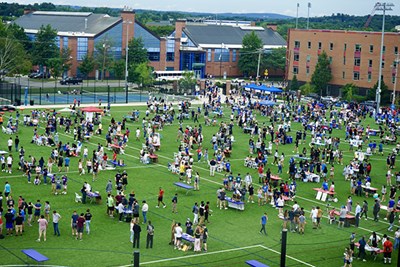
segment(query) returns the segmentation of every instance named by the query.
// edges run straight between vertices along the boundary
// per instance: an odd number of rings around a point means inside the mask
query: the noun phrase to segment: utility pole
[[[258,59],[257,72],[256,81],[258,81],[259,77],[260,66],[261,58],[261,54],[263,50],[261,48],[259,51]]]
[[[133,22],[128,20],[129,21],[125,21],[122,23],[126,24],[126,36],[125,53],[125,93],[126,103],[128,103],[128,66],[128,55],[129,45],[128,47],[129,41],[129,24],[133,24]]]
[[[300,6],[298,2],[297,4],[297,8],[296,19],[296,24],[295,29],[299,28],[298,27],[298,20],[299,6]]]
[[[385,19],[386,11],[391,11],[394,4],[390,3],[382,3],[378,2],[375,6],[377,11],[383,11],[382,28],[381,39],[380,54],[379,73],[378,82],[378,86],[376,90],[376,111],[377,115],[379,113],[381,98],[381,94],[382,74],[383,52],[384,43],[385,27]]]

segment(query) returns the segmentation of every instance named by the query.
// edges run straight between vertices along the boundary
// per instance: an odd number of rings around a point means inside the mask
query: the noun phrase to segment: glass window
[[[212,49],[207,49],[207,61],[210,62],[212,61]]]
[[[232,51],[232,62],[236,62],[237,58],[237,51],[238,50],[234,49]]]
[[[310,72],[310,68],[308,67],[306,67],[306,73],[308,76]]]
[[[398,53],[398,48],[396,45],[394,48],[394,54],[397,55]]]
[[[359,58],[354,58],[354,66],[360,66],[361,63],[361,59]]]
[[[353,80],[359,80],[360,78],[360,73],[356,71],[357,72],[353,72]]]
[[[77,60],[81,60],[87,55],[88,49],[88,38],[77,38]]]
[[[159,61],[160,59],[160,53],[158,52],[148,52],[148,57],[150,61]]]
[[[394,84],[396,80],[396,77],[394,73],[392,76],[392,84]]]
[[[369,62],[369,67],[372,67],[373,64],[373,60],[370,59]]]
[[[306,59],[308,63],[309,61],[310,63],[311,56],[309,55],[308,54]]]
[[[312,46],[310,41],[308,41],[308,49],[311,49],[311,45]]]
[[[374,46],[372,45],[370,45],[370,53],[373,53],[374,51]]]
[[[334,45],[333,43],[330,43],[330,49],[332,52]]]
[[[346,57],[344,55],[343,60],[343,65],[346,65]]]
[[[348,50],[347,49],[347,44],[345,42],[344,47],[344,51]]]
[[[329,63],[332,64],[333,60],[332,56],[330,56],[329,59]]]
[[[175,55],[174,52],[167,52],[166,56],[166,60],[170,62],[173,62],[175,58],[174,55]]]
[[[229,49],[223,48],[218,48],[213,51],[215,51],[214,56],[214,62],[229,62]]]
[[[58,35],[55,39],[55,40],[57,47],[60,47],[60,38]]]
[[[370,72],[368,72],[367,78],[369,83],[370,81],[371,83],[372,77],[372,73]]]
[[[385,53],[386,51],[386,46],[383,46],[383,50],[382,53]]]
[[[68,48],[69,38],[67,37],[63,37],[63,46],[64,48]]]
[[[319,50],[322,49],[322,43],[320,42],[318,42],[318,48]]]
[[[295,41],[295,42],[294,46],[295,44],[295,48],[300,48],[300,41]]]
[[[299,61],[299,54],[294,54],[294,61]]]
[[[361,45],[360,44],[356,44],[355,47],[355,51],[357,52],[361,52]]]
[[[385,66],[385,60],[382,60],[382,68],[386,67]]]
[[[345,71],[343,71],[342,74],[342,79],[345,79]]]
[[[299,67],[295,66],[293,68],[293,74],[298,74],[298,68]]]

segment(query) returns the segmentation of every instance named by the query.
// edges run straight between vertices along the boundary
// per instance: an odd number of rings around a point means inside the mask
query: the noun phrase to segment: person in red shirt
[[[258,168],[259,182],[260,184],[264,182],[263,179],[264,181],[264,173],[263,175],[264,169],[264,165],[262,164],[260,164]]]
[[[391,262],[391,256],[393,248],[393,244],[389,239],[389,237],[387,237],[387,238],[383,245],[384,261],[385,265],[388,261],[389,265]]]
[[[157,208],[159,208],[161,202],[163,204],[163,208],[166,208],[166,206],[164,202],[163,201],[164,190],[160,187],[159,190],[158,199],[158,203],[156,207]]]

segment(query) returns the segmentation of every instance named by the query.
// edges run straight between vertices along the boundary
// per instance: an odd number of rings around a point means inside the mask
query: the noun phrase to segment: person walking
[[[77,228],[76,228],[77,230],[77,234],[78,232],[76,239],[82,241],[83,231],[85,223],[84,213],[81,213],[77,220],[77,224],[76,222]]]
[[[71,217],[71,222],[72,236],[78,236],[77,231],[77,221],[79,216],[78,215],[76,211],[73,211],[73,215]]]
[[[397,231],[395,233],[395,240],[394,249],[398,249],[400,244],[400,228],[397,228]]]
[[[365,220],[369,219],[368,218],[367,216],[368,208],[368,204],[366,200],[365,201],[364,199],[362,208],[360,216],[361,219],[364,214],[365,216]]]
[[[18,152],[18,148],[19,146],[20,140],[18,136],[16,136],[14,142],[15,147],[15,151]]]
[[[265,225],[266,227],[267,219],[268,221],[267,213],[263,213],[265,214],[261,217],[261,225],[260,234],[264,234],[263,233],[266,235],[267,235]]]
[[[365,239],[365,236],[362,236],[358,243],[359,243],[359,252],[357,257],[359,258],[357,259],[362,259],[363,262],[367,262],[366,261],[365,257],[366,255],[365,247],[367,243]]]
[[[44,215],[41,215],[39,220],[37,221],[39,226],[39,236],[37,240],[37,242],[40,242],[41,240],[42,235],[45,242],[46,240],[46,232],[48,224],[47,220],[45,219]]]
[[[133,228],[132,226],[134,236],[133,239],[133,248],[139,248],[140,238],[141,227],[140,226],[138,223],[133,223]]]
[[[378,216],[380,209],[380,204],[378,199],[375,199],[375,203],[373,209],[373,211],[374,221],[377,222],[379,221]]]
[[[164,202],[163,203],[164,189],[163,191],[162,187],[159,188],[158,200],[158,204],[157,204],[156,208],[159,208],[160,204],[163,204],[163,208],[166,208],[166,206]]]
[[[146,249],[151,248],[153,248],[153,244],[154,230],[154,226],[152,225],[150,220],[148,221],[147,230],[147,234],[146,245]]]
[[[10,137],[7,142],[8,150],[9,153],[13,152],[12,151],[13,142],[12,137]]]
[[[178,199],[178,195],[176,192],[174,196],[172,199],[172,213],[178,213],[177,208]]]
[[[360,202],[357,202],[355,210],[355,227],[359,227],[359,223],[361,215],[362,209],[359,203]],[[354,251],[353,247],[352,250]]]
[[[61,219],[61,215],[55,210],[54,209],[52,219],[53,221],[54,235],[56,235],[60,236],[59,225],[59,220]]]
[[[85,219],[86,231],[89,236],[90,233],[90,225],[92,217],[92,214],[90,213],[90,209],[87,209],[87,210],[84,216]]]

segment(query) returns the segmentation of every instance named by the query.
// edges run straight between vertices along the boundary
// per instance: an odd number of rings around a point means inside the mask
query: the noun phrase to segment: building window
[[[384,68],[385,66],[385,60],[382,60],[382,66],[380,67]]]
[[[207,49],[207,61],[210,62],[212,61],[212,49]]]
[[[322,43],[320,42],[318,42],[318,48],[319,50],[322,49]]]
[[[344,47],[344,51],[348,50],[347,49],[347,44],[345,42]]]
[[[397,62],[395,61],[397,60],[393,61],[393,68],[396,68],[397,66]]]
[[[395,74],[393,74],[392,77],[392,84],[395,84],[396,78]]]
[[[372,45],[371,44],[369,49],[370,53],[373,53],[374,51],[374,46]]]
[[[343,60],[343,65],[346,65],[346,57],[344,55]]]
[[[333,43],[330,43],[330,49],[332,52],[334,45]]]
[[[160,53],[158,52],[150,52],[146,53],[148,54],[148,59],[151,61],[159,61],[160,59]]]
[[[294,44],[295,48],[300,48],[300,41],[295,41]]]
[[[63,48],[68,48],[69,38],[67,37],[63,37]]]
[[[234,49],[232,51],[232,62],[236,62],[237,58],[237,51],[238,50]]]
[[[342,79],[345,79],[345,71],[343,71],[342,74]]]
[[[369,63],[369,67],[372,67],[373,63],[373,62],[370,58]]]
[[[307,62],[310,62],[311,56],[309,55],[308,54],[306,58]]]
[[[222,48],[218,48],[214,50],[214,62],[229,62],[229,49]]]
[[[174,52],[167,52],[166,56],[166,60],[170,62],[173,62],[175,58],[174,56]]]
[[[298,74],[298,68],[299,67],[295,66],[293,68],[293,74]]]
[[[357,52],[361,52],[361,45],[360,44],[356,44],[355,47],[355,51]]]
[[[360,66],[361,63],[361,59],[359,58],[354,58],[354,66]]]
[[[308,41],[308,49],[311,49],[311,43],[312,42]]]
[[[329,59],[329,63],[332,64],[333,60],[332,56],[330,56]]]
[[[299,54],[294,54],[294,61],[299,61]]]
[[[360,73],[358,72],[353,72],[353,80],[359,80],[360,78]]]
[[[398,53],[398,48],[396,45],[394,48],[394,54],[397,55]]]
[[[83,58],[87,55],[88,49],[88,38],[79,38],[78,36],[77,41],[77,60],[83,60]]]
[[[367,78],[369,83],[370,81],[371,83],[372,77],[372,73],[370,72],[368,72]]]
[[[383,46],[382,53],[385,53],[386,51],[386,46]]]
[[[306,74],[309,75],[310,71],[310,69],[307,65],[306,70]]]

